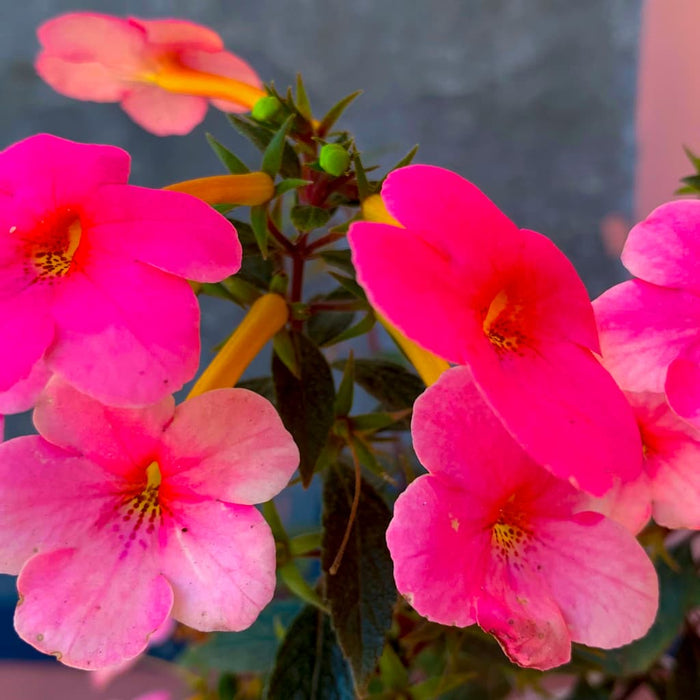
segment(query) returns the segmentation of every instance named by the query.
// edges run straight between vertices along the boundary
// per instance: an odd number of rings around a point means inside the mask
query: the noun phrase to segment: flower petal
[[[164,473],[172,476],[172,482],[197,494],[239,504],[263,503],[276,495],[285,487],[300,462],[298,449],[271,403],[257,394],[243,389],[220,389],[206,393],[186,401],[175,409],[175,417],[163,436],[164,453],[162,463]]]
[[[624,645],[643,636],[653,623],[658,608],[658,582],[655,570],[644,550],[635,539],[623,526],[597,514],[581,513],[569,521],[543,520],[536,525],[535,535],[538,543],[529,556],[548,583],[551,594],[561,609],[573,641],[606,649]]]
[[[145,19],[132,17],[129,21],[134,25],[143,28],[147,36],[147,40],[150,45],[162,45],[166,48],[180,48],[185,47],[214,52],[222,50],[224,45],[220,36],[214,31],[207,27],[181,19]]]
[[[0,393],[0,413],[7,414],[22,412],[32,408],[41,392],[52,375],[42,358],[37,361],[30,370],[30,374],[24,379],[17,382],[9,389]]]
[[[118,102],[132,89],[130,84],[116,75],[114,70],[109,68],[98,62],[84,62],[76,63],[50,54],[46,52],[41,52],[35,62],[35,67],[40,77],[55,90],[59,93],[75,99],[99,102]]]
[[[66,665],[84,669],[96,669],[113,666],[138,655],[146,648],[150,635],[164,623],[172,607],[173,593],[165,578],[156,571],[151,560],[152,552],[139,548],[132,548],[128,557],[120,558],[111,538],[102,533],[89,542],[82,542],[80,549],[62,549],[35,556],[21,570],[17,583],[20,599],[15,615],[15,627],[20,637],[40,651],[54,655]]]
[[[636,392],[645,391],[660,393],[664,391],[664,386],[668,365],[697,337],[700,324],[700,297],[684,292],[662,288],[637,280],[632,280],[618,285],[608,290],[593,303],[599,327],[603,362],[623,389]]]
[[[126,261],[93,249],[89,265],[72,271],[65,284],[57,286],[53,312],[57,327],[56,339],[46,358],[48,367],[81,391],[111,405],[136,406],[157,402],[178,389],[195,374],[199,356],[198,309],[195,296],[187,282],[141,263]]]
[[[162,571],[174,590],[175,600],[172,615],[176,620],[202,631],[239,631],[251,625],[261,611],[271,601],[275,587],[275,542],[269,527],[259,512],[253,506],[240,506],[211,501],[178,503],[173,499],[170,515],[164,519],[165,541],[162,547]]]
[[[34,413],[34,424],[44,439],[64,449],[81,454],[115,475],[120,475],[129,478],[136,472],[140,473],[157,452],[166,426],[172,419],[175,408],[173,396],[169,396],[156,404],[134,409],[109,407],[82,393],[58,377],[54,377],[49,383],[40,398]]]
[[[680,356],[669,364],[666,377],[665,388],[669,403],[676,413],[700,428],[700,364],[700,343],[696,342],[684,349]]]
[[[69,453],[50,444],[38,436],[24,436],[0,444],[0,483],[4,484],[0,492],[0,572],[15,574],[33,554],[63,547],[71,547],[84,538],[86,529],[99,520],[104,512],[112,510],[117,484],[112,476],[100,467],[81,456]]]
[[[92,244],[123,257],[130,257],[181,277],[204,282],[216,282],[237,272],[241,266],[242,250],[235,229],[228,220],[202,201],[183,193],[154,190],[132,186],[105,186],[96,191],[94,196],[85,204],[85,211],[91,222],[86,232]]]
[[[697,231],[700,226],[700,201],[687,199],[667,203],[657,208],[643,221],[634,226],[629,234],[621,257],[623,263],[632,274],[647,282],[662,286],[700,293],[700,238]]]
[[[441,624],[467,626],[475,622],[474,603],[480,595],[488,561],[491,535],[485,527],[484,505],[471,494],[438,477],[424,475],[412,482],[396,501],[393,518],[387,531],[387,542],[394,565],[394,575],[398,590],[421,615]]]
[[[159,87],[145,84],[134,87],[121,101],[121,105],[124,110],[134,121],[145,129],[158,136],[177,135],[184,135],[188,133],[203,120],[207,110],[207,100],[202,97],[169,93]]]

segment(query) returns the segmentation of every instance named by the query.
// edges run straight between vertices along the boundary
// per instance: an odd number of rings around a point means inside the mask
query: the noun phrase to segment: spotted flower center
[[[497,556],[503,560],[517,559],[520,555],[523,547],[530,538],[530,534],[525,515],[517,508],[512,499],[499,510],[496,521],[491,525],[491,542]]]
[[[37,277],[37,281],[47,281],[51,282],[67,275],[71,269],[74,257],[81,241],[82,233],[82,227],[79,216],[70,209],[66,209],[40,221],[31,238],[27,241],[26,252],[26,266],[32,268]]]
[[[160,468],[157,462],[153,461],[148,466],[146,470],[146,482],[137,492],[130,497],[122,507],[123,513],[121,521],[114,529],[119,532],[119,539],[123,541],[124,547],[122,557],[126,555],[134,542],[138,542],[140,546],[145,548],[149,545],[145,536],[154,532],[156,525],[156,521],[160,519],[162,508],[160,497],[160,487],[162,480]]]
[[[483,332],[499,355],[511,352],[517,353],[525,337],[522,331],[522,317],[524,307],[520,304],[514,303],[508,296],[505,290],[501,290],[491,302],[484,315],[483,322]]]

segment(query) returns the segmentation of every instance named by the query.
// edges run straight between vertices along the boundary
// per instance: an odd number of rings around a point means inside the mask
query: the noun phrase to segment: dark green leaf
[[[405,410],[389,413],[373,413],[353,416],[350,421],[351,429],[355,432],[361,432],[368,431],[375,432],[394,425],[399,421],[402,421],[410,413],[410,409],[403,409]]]
[[[682,146],[686,155],[692,164],[695,169],[700,173],[700,159],[691,149],[686,146]]]
[[[328,210],[322,208],[309,205],[294,206],[290,213],[290,217],[293,224],[297,229],[303,232],[307,232],[323,226],[330,220],[331,214]]]
[[[312,119],[312,112],[309,99],[305,88],[301,74],[297,72],[296,81],[296,102],[295,100],[296,107],[300,114],[310,123]]]
[[[351,350],[349,356],[345,364],[343,375],[336,397],[334,412],[337,417],[344,417],[349,414],[352,408],[354,393],[354,371],[353,354]]]
[[[351,257],[351,251],[348,249],[344,249],[340,250],[325,250],[319,253],[319,256],[328,264],[338,268],[352,276],[354,276],[355,272]]]
[[[419,148],[417,143],[410,151],[391,168],[389,172],[406,166],[410,164],[415,156]]]
[[[281,626],[288,627],[300,609],[300,604],[293,600],[275,600],[263,610],[252,626],[241,632],[214,633],[203,643],[189,648],[178,661],[183,665],[204,670],[214,670],[227,673],[268,672],[272,666],[279,644],[275,628]]]
[[[223,165],[233,174],[243,174],[251,171],[238,157],[216,140],[214,136],[206,132],[206,138],[209,144]]]
[[[350,516],[354,493],[354,474],[342,464],[326,473],[323,496],[324,504],[323,515],[322,566],[326,574],[326,596],[330,607],[332,622],[342,648],[351,665],[357,688],[361,693],[374,669],[384,646],[385,638],[392,621],[393,609],[397,596],[393,578],[392,562],[385,540],[385,533],[391,518],[391,512],[383,500],[367,482],[362,479],[358,510],[338,572],[333,575],[328,572],[340,548]]]
[[[376,322],[376,318],[373,311],[369,311],[358,323],[348,328],[333,339],[333,344],[335,344],[367,333],[372,329]]]
[[[373,193],[373,191],[366,176],[366,170],[362,163],[359,153],[354,154],[353,161],[358,190],[358,194],[360,201],[364,201],[367,197]]]
[[[286,137],[294,116],[290,115],[281,126],[270,141],[263,155],[261,170],[265,172],[273,178],[279,173],[282,163],[284,149],[287,144]]]
[[[271,377],[259,377],[240,381],[235,385],[239,388],[247,389],[256,393],[262,396],[271,402],[275,401],[274,386]]]
[[[576,686],[569,697],[569,700],[609,700],[610,696],[610,689],[592,687],[585,680],[581,680]]]
[[[233,675],[228,673],[222,675],[219,680],[218,687],[218,700],[234,700],[238,689],[237,678]]]
[[[328,612],[317,592],[311,587],[300,571],[295,561],[291,560],[278,568],[278,574],[280,578],[291,592],[306,603],[311,605],[324,612]]]
[[[689,546],[686,544],[671,553],[680,568],[679,572],[673,571],[664,561],[659,560],[656,567],[659,578],[660,592],[659,608],[656,619],[648,633],[642,638],[621,648],[605,652],[599,652],[581,647],[576,648],[576,655],[593,662],[608,673],[616,676],[641,674],[647,671],[670,646],[681,630],[687,610],[700,604],[700,582],[690,552]]]
[[[255,235],[255,239],[263,259],[267,259],[268,244],[267,209],[265,205],[257,205],[250,208],[251,225]]]
[[[362,90],[359,90],[343,98],[334,105],[323,118],[320,123],[317,131],[320,136],[323,136],[327,134],[346,109],[358,96],[362,94]]]
[[[334,272],[328,273],[344,288],[355,297],[363,300],[367,299],[365,292],[362,288],[356,281],[354,278],[347,277]]]
[[[243,276],[237,275],[224,279],[219,285],[236,303],[243,307],[248,307],[260,296],[260,292],[256,286],[250,282]]]
[[[298,178],[289,178],[276,184],[275,189],[275,196],[281,195],[291,190],[297,189],[306,185],[311,184],[311,181]]]
[[[354,700],[355,696],[350,670],[335,637],[328,617],[311,606],[306,606],[289,629],[277,656],[267,695],[267,700]]]
[[[391,412],[412,407],[417,397],[425,390],[425,386],[421,379],[400,365],[389,361],[376,359],[355,359],[355,372],[356,382],[367,392],[382,403],[383,407]],[[343,369],[344,364],[341,360],[333,365],[339,369]]]
[[[338,336],[351,326],[355,317],[355,312],[322,311],[314,314],[307,322],[306,329],[309,336],[317,345],[322,346],[333,343]]]
[[[335,390],[331,370],[323,354],[310,339],[299,333],[290,333],[299,373],[297,378],[277,355],[273,355],[272,372],[277,400],[276,404],[285,426],[291,433],[300,451],[300,472],[304,486],[308,486],[312,479],[316,462],[325,444],[334,421],[333,407],[335,400]]]

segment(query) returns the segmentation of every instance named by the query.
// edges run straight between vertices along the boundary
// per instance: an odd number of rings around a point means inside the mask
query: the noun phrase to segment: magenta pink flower
[[[42,50],[36,61],[36,68],[40,76],[57,91],[70,97],[99,102],[118,102],[131,118],[144,128],[158,135],[186,134],[202,121],[210,98],[214,106],[229,112],[247,111],[264,93],[259,77],[246,62],[224,49],[222,39],[213,30],[187,21],[172,19],[149,20],[130,18],[125,19],[102,14],[81,12],[62,15],[46,22],[37,31]]]
[[[269,528],[253,504],[269,500],[285,486],[298,464],[298,450],[269,401],[242,388],[211,391],[175,407],[172,397],[142,409],[107,408],[54,377],[36,406],[34,420],[40,436],[19,437],[0,445],[0,571],[18,575],[20,600],[15,617],[16,630],[25,641],[71,666],[88,669],[113,666],[142,652],[151,636],[169,616],[199,630],[240,630],[249,626],[272,597],[275,585],[275,544]]]
[[[389,212],[404,228],[378,223],[354,223],[348,235],[358,276],[373,305],[408,337],[446,360],[469,366],[480,392],[508,429],[535,460],[560,477],[569,478],[589,492],[600,495],[612,486],[616,477],[629,481],[641,471],[641,443],[631,410],[617,386],[590,351],[599,349],[594,315],[585,289],[569,260],[547,239],[538,233],[519,229],[476,188],[458,175],[439,168],[416,165],[393,171],[386,180],[381,193]]]
[[[700,426],[700,200],[683,200],[664,204],[631,230],[622,254],[622,261],[630,272],[640,278],[617,285],[603,294],[593,303],[602,335],[601,342],[606,365],[611,367],[623,389],[636,392],[666,393],[671,406],[678,414]]]
[[[536,465],[509,435],[481,397],[466,366],[449,370],[415,402],[412,429],[415,452],[430,474],[418,477],[398,499],[386,537],[394,563],[397,588],[420,614],[441,624],[467,626],[476,623],[495,636],[512,662],[544,670],[567,662],[572,641],[604,648],[618,647],[644,635],[654,620],[658,599],[658,584],[654,568],[638,542],[625,528],[595,512],[578,512],[582,494]]]
[[[3,343],[0,352],[0,410],[21,410],[30,406],[50,372],[58,374],[84,392],[114,405],[139,405],[160,400],[194,376],[199,360],[199,308],[187,280],[220,281],[240,268],[241,248],[232,225],[206,204],[188,195],[127,185],[130,159],[126,152],[110,146],[78,144],[49,135],[37,135],[9,147],[0,154],[0,323],[3,337],[13,341]]]

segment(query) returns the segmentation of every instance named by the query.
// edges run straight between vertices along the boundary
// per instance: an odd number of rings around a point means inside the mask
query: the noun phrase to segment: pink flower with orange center
[[[172,396],[148,407],[135,409],[108,408],[57,378],[52,378],[37,405],[33,419],[40,435],[16,438],[0,445],[0,571],[18,575],[19,600],[14,626],[23,639],[45,653],[53,654],[67,665],[87,669],[112,667],[143,652],[151,636],[170,616],[198,630],[240,630],[248,627],[271,599],[275,588],[275,543],[270,529],[253,504],[269,500],[285,486],[298,464],[298,450],[269,401],[244,389],[219,389],[174,406]]]
[[[196,371],[199,359],[199,307],[187,279],[216,282],[238,271],[241,261],[241,247],[235,230],[227,220],[203,202],[185,194],[148,189],[127,185],[131,157],[123,150],[109,146],[80,144],[44,134],[24,140],[0,152],[0,331],[7,340],[0,351],[0,413],[28,409],[52,372],[58,374],[82,391],[114,405],[141,405],[159,400],[180,388]]]
[[[573,266],[552,242],[537,232],[518,229],[480,190],[456,174],[440,168],[418,165],[399,169],[389,174],[382,188],[382,198],[398,225],[364,222],[353,223],[348,235],[358,278],[374,307],[406,336],[428,350],[452,362],[469,366],[481,395],[533,459],[559,477],[566,478],[593,494],[602,495],[619,478],[630,481],[640,473],[642,457],[640,438],[632,412],[616,384],[592,353],[599,350],[595,321],[589,297]]]
[[[62,15],[46,22],[37,31],[42,50],[36,60],[36,68],[40,76],[57,91],[70,97],[99,102],[118,102],[131,118],[144,128],[157,135],[186,134],[204,119],[209,100],[218,108],[228,112],[248,111],[259,98],[266,95],[258,75],[246,62],[224,49],[222,38],[209,28],[183,20],[171,19],[151,20],[115,17],[96,13],[80,12]]]
[[[387,535],[398,589],[421,615],[442,624],[464,627],[475,623],[495,636],[510,659],[523,666],[545,670],[569,661],[572,641],[604,648],[621,646],[644,635],[654,620],[658,603],[658,584],[655,570],[641,546],[624,527],[598,513],[581,511],[585,496],[534,463],[509,434],[485,402],[466,366],[447,370],[414,404],[412,435],[417,456],[429,473],[416,479],[398,499]]]

